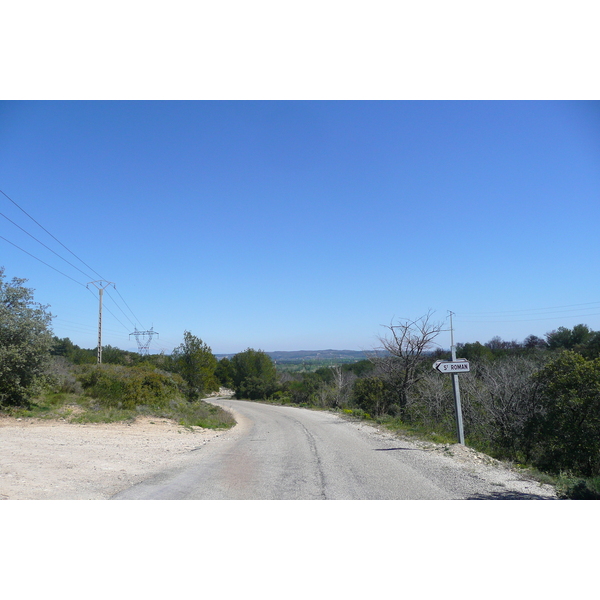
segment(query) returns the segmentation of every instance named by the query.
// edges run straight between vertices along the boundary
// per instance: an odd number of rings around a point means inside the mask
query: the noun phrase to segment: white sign
[[[469,362],[465,359],[458,359],[454,361],[446,361],[438,360],[433,364],[433,368],[437,370],[442,373],[453,373],[470,372],[470,366]]]

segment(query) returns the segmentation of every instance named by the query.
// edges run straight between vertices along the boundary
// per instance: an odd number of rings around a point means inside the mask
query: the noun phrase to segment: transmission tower
[[[135,326],[134,332],[129,334],[130,336],[134,336],[138,345],[138,350],[141,355],[147,355],[149,346],[154,335],[159,335],[158,332],[153,331],[153,328],[147,331],[139,331]]]
[[[88,286],[91,284],[95,286],[99,292],[99,309],[98,332],[98,340],[97,361],[99,365],[102,361],[102,305],[103,295],[104,289],[110,285],[116,285],[112,282],[109,282],[105,280],[101,280],[97,281],[89,282]]]

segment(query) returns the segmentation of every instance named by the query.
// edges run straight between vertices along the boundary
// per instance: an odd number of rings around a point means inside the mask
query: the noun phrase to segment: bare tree
[[[491,361],[483,361],[473,364],[471,373],[461,376],[461,386],[467,412],[466,421],[482,435],[492,440],[495,444],[511,453],[519,443],[524,425],[532,416],[536,409],[535,400],[536,381],[531,377],[543,363],[540,359],[521,356],[509,356]]]
[[[433,321],[433,311],[429,310],[426,314],[415,320],[405,320],[385,326],[387,330],[387,336],[378,338],[385,353],[372,359],[375,363],[389,393],[394,396],[394,403],[398,405],[401,415],[405,413],[410,389],[423,378],[422,365],[425,353],[433,348],[435,339],[444,328],[444,322]]]
[[[347,405],[351,393],[353,381],[357,378],[353,373],[344,371],[340,365],[331,367],[333,378],[331,389],[332,395],[332,405],[335,407],[342,407]]]
[[[455,427],[455,416],[451,378],[441,376],[432,369],[424,369],[422,378],[409,394],[408,409],[411,417],[434,429],[440,425],[444,425],[449,431]]]

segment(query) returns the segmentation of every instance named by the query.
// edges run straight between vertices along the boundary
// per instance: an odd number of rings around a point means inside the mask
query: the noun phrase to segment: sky
[[[91,281],[110,281],[103,298],[103,344],[136,350],[133,330],[155,330],[151,352],[171,351],[189,330],[218,353],[235,353],[250,347],[267,351],[313,349],[372,350],[389,325],[433,311],[434,320],[445,321],[452,310],[455,342],[486,342],[495,336],[516,340],[581,323],[600,330],[600,299],[595,264],[600,248],[600,102],[572,101],[2,101],[0,105],[0,257],[7,278],[25,277],[39,303],[51,305],[54,334],[87,348],[96,348],[98,336],[98,291]],[[450,332],[443,332],[436,341],[445,349],[450,347]]]

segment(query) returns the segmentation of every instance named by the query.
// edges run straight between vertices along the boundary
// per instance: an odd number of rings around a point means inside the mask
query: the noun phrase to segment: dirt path
[[[215,431],[198,428],[188,429],[161,418],[141,417],[132,424],[92,424],[80,425],[57,421],[0,417],[0,499],[61,500],[90,499],[107,499],[116,493],[137,483],[168,466],[176,466],[192,458],[190,451],[201,449],[203,445],[220,436],[226,435],[227,431]]]

